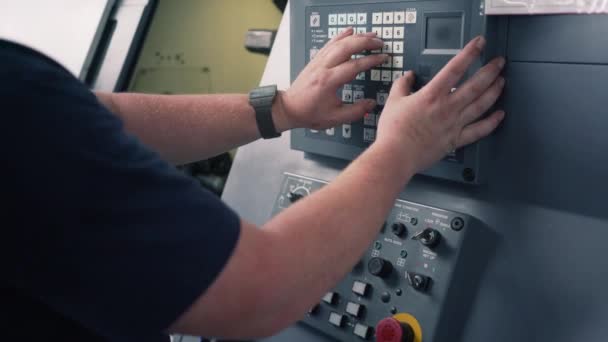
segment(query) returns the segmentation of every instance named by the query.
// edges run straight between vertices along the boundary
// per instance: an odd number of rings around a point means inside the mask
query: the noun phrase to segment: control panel
[[[393,82],[403,76],[404,72],[412,70],[417,74],[416,91],[429,82],[436,73],[476,35],[498,35],[499,18],[488,24],[483,14],[482,0],[391,1],[351,1],[347,4],[329,0],[291,1],[291,21],[292,81],[328,41],[348,28],[353,27],[356,33],[374,32],[386,42],[381,50],[367,51],[351,57],[355,59],[378,53],[387,53],[391,57],[382,65],[357,75],[356,79],[340,88],[337,95],[345,104],[351,104],[366,98],[376,99],[378,106],[361,120],[324,130],[302,129],[293,131],[291,145],[293,149],[350,160],[355,158],[376,139],[377,126]],[[472,184],[482,183],[485,177],[483,167],[486,152],[485,141],[452,152],[441,162],[423,173],[432,176]],[[481,67],[483,63],[501,52],[504,40],[493,37],[484,57],[470,69],[471,74]]]
[[[479,221],[467,215],[397,199],[383,226],[378,228],[379,234],[360,260],[343,280],[321,298],[318,304],[312,307],[301,322],[340,341],[362,340],[422,342],[457,341],[465,320],[480,276],[493,244],[493,238]],[[319,180],[286,173],[273,209],[273,216],[327,184]]]

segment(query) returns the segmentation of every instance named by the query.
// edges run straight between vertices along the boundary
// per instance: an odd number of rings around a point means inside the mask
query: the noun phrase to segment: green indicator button
[[[379,250],[382,248],[382,244],[380,242],[376,241],[374,244],[374,249]]]

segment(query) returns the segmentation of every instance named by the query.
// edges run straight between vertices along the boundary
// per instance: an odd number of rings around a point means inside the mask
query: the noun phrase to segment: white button
[[[357,14],[355,13],[350,13],[347,15],[348,25],[355,25],[357,22]]]
[[[330,324],[331,324],[337,327],[342,327],[342,326],[344,323],[344,316],[334,312],[331,312],[328,320]]]
[[[335,130],[334,128],[330,128],[325,130],[326,134],[326,135],[330,136],[334,136],[335,134]]]
[[[352,89],[352,85],[350,84],[345,84],[343,88],[346,90],[350,90]]]
[[[372,81],[380,81],[381,77],[381,71],[376,69],[373,69],[372,68],[370,77]]]
[[[337,34],[337,28],[333,27],[335,28],[329,28],[328,31],[328,38],[330,39],[334,38]]]
[[[350,124],[344,124],[342,127],[342,134],[343,138],[348,139],[350,139],[352,135],[352,128]]]
[[[317,49],[311,49],[310,52],[310,60],[314,59],[319,52],[321,50]]]
[[[346,31],[346,28],[342,27],[340,28],[338,28],[338,35],[339,35]]]
[[[392,72],[389,70],[383,70],[382,73],[382,81],[385,82],[391,82],[392,80]]]
[[[364,117],[364,125],[369,126],[376,126],[376,114],[371,113],[367,113]],[[354,289],[354,286],[353,287]]]
[[[310,18],[310,26],[313,27],[320,27],[320,15],[318,14],[312,14]]]
[[[408,24],[415,24],[417,20],[417,12],[415,11],[407,11],[406,14],[406,19],[405,23]]]
[[[393,57],[393,68],[398,69],[403,69],[403,56],[397,56]]]
[[[312,133],[316,133],[315,134],[320,132],[317,130],[310,129],[309,131]]]
[[[393,42],[384,42],[383,51],[385,53],[393,53]]]
[[[372,24],[376,25],[378,24],[382,24],[382,20],[383,14],[381,13],[373,13],[372,16]]]
[[[337,14],[330,14],[328,17],[328,21],[329,25],[334,26],[332,25],[337,25]]]
[[[388,97],[388,93],[377,93],[377,103],[382,106],[386,104],[386,101]],[[390,74],[390,71],[389,72]]]
[[[346,103],[352,103],[353,101],[353,91],[351,90],[343,90],[342,95],[342,101]]]
[[[365,296],[369,285],[360,281],[354,281],[352,288],[352,291],[356,294],[361,296]]]
[[[353,96],[354,102],[357,102],[363,100],[365,98],[365,94],[364,91],[360,90],[357,90],[353,91]]]
[[[389,56],[386,61],[386,62],[382,64],[382,67],[387,68],[392,68],[392,57]]]
[[[403,49],[404,44],[403,41],[394,41],[393,44],[393,52],[396,54],[403,54],[404,50]]]
[[[338,14],[338,24],[341,25],[346,25],[347,23],[347,14]]]
[[[382,38],[385,39],[392,39],[393,35],[393,27],[384,27],[382,31]]]
[[[383,17],[383,24],[393,24],[393,20],[394,16],[393,12],[384,12]]]
[[[372,32],[376,33],[376,34],[378,38],[382,38],[382,27],[372,27]]]
[[[352,302],[348,302],[346,307],[345,309],[346,313],[358,318],[361,314],[362,312],[362,308],[361,304],[356,303]]]
[[[401,71],[393,71],[393,81],[395,81],[399,79],[399,78],[403,76],[403,72]]]
[[[366,25],[367,23],[367,13],[358,13],[357,16],[357,24],[360,25]]]
[[[364,340],[366,340],[370,338],[371,332],[371,328],[365,325],[358,323],[356,323],[353,332],[353,334],[359,337]]]
[[[393,38],[396,39],[404,39],[404,31],[405,31],[403,27],[394,27],[393,32]]]
[[[364,127],[363,138],[364,142],[371,142],[375,141],[376,137],[376,133],[375,129],[365,128]]]
[[[356,77],[356,80],[364,80],[366,79],[366,75],[365,72],[363,72],[359,73]]]
[[[405,12],[395,12],[394,15],[394,24],[404,24],[405,22]]]
[[[367,28],[365,27],[357,27],[356,29],[356,33],[358,34],[362,34],[367,32]]]

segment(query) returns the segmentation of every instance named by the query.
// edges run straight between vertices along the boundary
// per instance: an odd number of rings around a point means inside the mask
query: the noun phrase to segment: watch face
[[[273,96],[275,95],[277,91],[277,87],[275,86],[263,86],[265,87],[260,87],[255,89],[252,93],[253,96],[258,97],[268,97]]]

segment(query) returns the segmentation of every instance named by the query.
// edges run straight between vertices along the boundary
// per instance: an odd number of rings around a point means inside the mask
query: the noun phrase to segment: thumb
[[[410,95],[415,81],[415,76],[412,71],[408,71],[403,76],[393,83],[390,94],[389,95],[389,99],[403,97]]]

